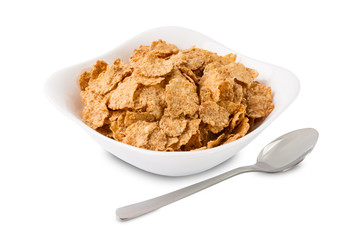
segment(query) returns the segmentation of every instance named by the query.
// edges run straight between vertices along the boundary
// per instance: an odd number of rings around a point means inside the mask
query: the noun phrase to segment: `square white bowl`
[[[300,87],[297,77],[286,69],[256,60],[247,57],[233,51],[202,34],[192,30],[180,27],[160,27],[143,32],[117,47],[109,52],[85,62],[61,70],[51,75],[46,82],[45,87],[45,93],[52,103],[66,115],[78,124],[97,142],[105,149],[114,155],[126,162],[143,170],[157,174],[171,176],[182,176],[194,174],[207,170],[227,160],[241,150],[255,138],[291,104],[298,94]],[[259,73],[257,80],[271,87],[273,95],[273,99],[275,107],[271,114],[254,130],[242,138],[233,142],[210,149],[198,151],[182,152],[160,152],[137,148],[117,141],[107,137],[88,127],[81,119],[81,111],[83,106],[80,97],[80,90],[77,79],[80,74],[85,70],[89,70],[96,61],[100,59],[111,62],[118,58],[126,62],[132,54],[134,49],[141,45],[149,45],[153,41],[161,39],[176,45],[181,49],[185,49],[194,45],[197,47],[212,51],[222,55],[230,53],[236,53],[238,62],[242,63],[247,67],[256,69]]]

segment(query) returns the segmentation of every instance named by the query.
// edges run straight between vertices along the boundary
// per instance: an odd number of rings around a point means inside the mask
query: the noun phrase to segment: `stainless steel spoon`
[[[273,173],[285,171],[290,169],[302,161],[306,156],[314,148],[318,138],[318,133],[315,129],[309,128],[304,128],[290,132],[276,139],[263,148],[263,149],[258,156],[256,164],[237,168],[224,173],[217,176],[189,186],[167,194],[148,200],[123,207],[117,209],[116,212],[117,217],[122,220],[129,220],[147,213],[167,205],[181,199],[207,188],[236,175],[247,172],[260,172]]]

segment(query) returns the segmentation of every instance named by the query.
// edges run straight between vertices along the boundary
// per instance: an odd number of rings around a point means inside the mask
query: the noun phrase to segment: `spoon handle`
[[[254,165],[249,166],[240,167],[211,178],[189,186],[166,194],[161,196],[144,201],[116,209],[116,213],[117,217],[122,220],[128,220],[142,215],[150,212],[193,194],[209,187],[241,173],[256,171],[260,171]]]

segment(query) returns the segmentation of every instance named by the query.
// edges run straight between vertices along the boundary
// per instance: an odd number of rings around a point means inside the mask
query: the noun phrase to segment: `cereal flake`
[[[167,104],[169,113],[174,118],[181,116],[179,115],[188,116],[192,116],[198,111],[199,105],[199,98],[197,92],[196,87],[187,80],[183,78],[176,77],[171,79],[165,89],[165,100]]]

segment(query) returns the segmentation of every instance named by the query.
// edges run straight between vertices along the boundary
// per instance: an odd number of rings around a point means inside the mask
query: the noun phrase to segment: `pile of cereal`
[[[206,149],[231,142],[240,138],[250,131],[254,123],[269,115],[274,107],[271,94],[271,88],[253,80],[259,75],[256,71],[236,62],[236,55],[232,54],[221,56],[209,51],[193,47],[185,50],[179,50],[175,45],[159,40],[148,46],[141,45],[130,58],[130,63],[126,64],[118,58],[111,66],[103,61],[97,61],[92,70],[83,72],[79,77],[79,82],[81,90],[81,98],[84,104],[82,119],[87,125],[101,133],[118,141],[138,147],[158,151],[185,151]]]

